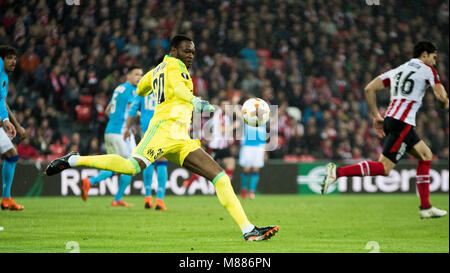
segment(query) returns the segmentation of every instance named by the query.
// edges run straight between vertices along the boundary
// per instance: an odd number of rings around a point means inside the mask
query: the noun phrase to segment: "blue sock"
[[[248,179],[248,173],[244,172],[242,172],[241,175],[241,190],[245,190],[247,189]]]
[[[2,194],[3,198],[11,198],[11,188],[14,176],[15,168],[17,160],[18,162],[19,156],[17,155],[9,158],[6,158],[4,162],[3,161],[2,174]]]
[[[248,190],[255,192],[259,179],[259,173],[257,172],[253,172],[252,174],[251,172],[250,179],[250,189]]]
[[[98,175],[94,177],[90,177],[90,184],[93,185],[104,180],[113,176],[114,174],[114,172],[107,170],[101,170],[98,174]]]
[[[158,162],[156,163],[157,169],[158,187],[157,190],[157,199],[164,199],[166,187],[167,178],[168,178],[167,170],[167,166],[168,162]]]
[[[122,200],[123,195],[126,189],[130,183],[133,176],[121,174],[119,181],[118,190],[118,191],[114,198],[115,201],[119,201]]]
[[[145,196],[151,196],[151,189],[153,173],[153,165],[151,165],[143,170],[143,180],[145,191]]]

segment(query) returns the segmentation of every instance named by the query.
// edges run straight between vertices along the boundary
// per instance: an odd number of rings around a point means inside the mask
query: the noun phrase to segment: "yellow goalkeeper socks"
[[[134,175],[140,173],[141,169],[137,161],[133,158],[126,159],[118,155],[114,154],[106,154],[108,155],[85,156],[70,156],[69,161],[70,167],[81,166],[91,167],[104,170],[109,170],[118,173],[130,175]]]
[[[221,172],[215,177],[213,181],[219,201],[232,217],[239,226],[244,234],[247,232],[251,231],[254,227],[249,221],[242,207],[233,190],[229,177],[224,173],[226,172]]]

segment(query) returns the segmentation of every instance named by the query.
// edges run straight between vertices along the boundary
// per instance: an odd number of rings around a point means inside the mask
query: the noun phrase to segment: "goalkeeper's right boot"
[[[430,208],[424,209],[421,207],[420,206],[419,214],[421,219],[430,218],[437,218],[445,216],[447,213],[447,211],[438,209],[432,206],[428,207]]]
[[[73,155],[79,155],[79,153],[75,152],[70,152],[70,153],[62,157],[58,158],[54,160],[49,164],[45,170],[45,173],[49,176],[57,174],[61,172],[66,169],[70,168],[71,167],[69,164],[68,159]]]
[[[337,181],[336,169],[336,165],[333,163],[328,163],[325,170],[326,174],[324,178],[323,182],[321,185],[322,188],[321,189],[322,194],[326,194],[327,190],[328,190],[329,186]]]
[[[257,227],[255,226],[253,230],[244,234],[244,239],[247,241],[258,241],[270,239],[273,236],[279,231],[279,227],[277,226]]]
[[[82,189],[81,196],[83,201],[86,201],[88,196],[88,192],[89,192],[91,186],[90,182],[90,178],[86,178],[82,179]]]

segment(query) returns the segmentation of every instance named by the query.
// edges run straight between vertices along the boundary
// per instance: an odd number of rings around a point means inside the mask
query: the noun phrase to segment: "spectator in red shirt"
[[[29,137],[28,137],[23,140],[17,145],[17,151],[18,153],[20,158],[25,160],[36,159],[39,157],[37,150],[30,144],[30,140]]]
[[[29,73],[34,72],[34,70],[38,67],[40,63],[40,59],[38,55],[34,52],[34,46],[30,46],[27,50],[25,54],[23,54],[20,58],[20,67],[23,72],[27,72]]]

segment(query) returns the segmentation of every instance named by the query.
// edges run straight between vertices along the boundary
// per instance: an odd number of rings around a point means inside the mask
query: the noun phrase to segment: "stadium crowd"
[[[363,88],[375,76],[410,59],[414,42],[423,39],[431,39],[440,48],[437,68],[444,86],[449,89],[448,72],[448,1],[392,1],[387,5],[368,5],[363,1],[320,0],[314,1],[247,0],[225,1],[204,0],[180,1],[160,1],[114,0],[80,1],[82,5],[69,5],[63,1],[33,0],[19,3],[13,0],[0,0],[0,44],[11,44],[19,50],[18,62],[15,73],[10,77],[8,103],[30,136],[19,143],[17,148],[21,158],[49,160],[62,155],[71,150],[77,150],[84,154],[96,154],[104,152],[103,133],[107,120],[104,112],[115,87],[125,81],[124,75],[128,66],[138,63],[148,71],[159,58],[168,52],[170,38],[177,33],[186,34],[194,39],[196,46],[196,56],[191,71],[195,94],[218,104],[220,100],[227,99],[234,104],[242,103],[246,97],[257,96],[278,107],[279,148],[271,152],[268,157],[289,160],[340,159],[377,159],[381,149],[381,141],[375,136],[369,116]],[[424,99],[424,104],[417,117],[417,132],[431,148],[437,159],[449,159],[449,113],[440,110],[430,89]],[[384,110],[389,104],[389,95],[387,90],[378,96],[378,105]]]

